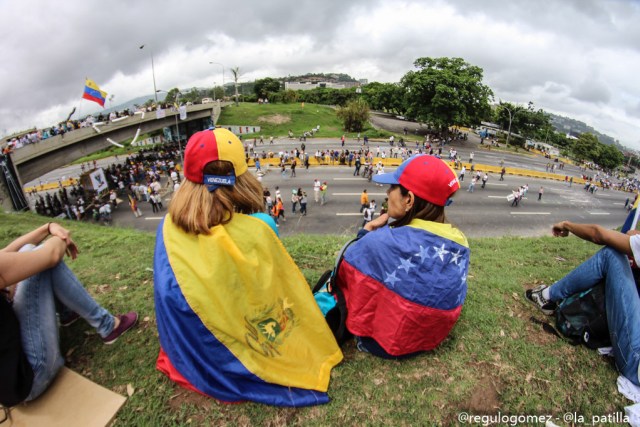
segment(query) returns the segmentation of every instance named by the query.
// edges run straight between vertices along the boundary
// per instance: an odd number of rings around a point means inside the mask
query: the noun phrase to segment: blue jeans
[[[592,287],[604,279],[605,283],[605,302],[609,331],[616,363],[619,372],[635,384],[640,385],[638,374],[638,368],[640,360],[640,298],[627,256],[609,247],[604,247],[592,257],[579,266],[562,279],[550,287],[550,300],[556,301]]]
[[[31,391],[26,400],[31,401],[43,393],[65,363],[60,351],[58,328],[55,304],[56,299],[86,320],[103,337],[109,336],[114,327],[115,318],[91,297],[71,270],[61,261],[58,265],[28,278],[18,284],[13,305],[14,311],[19,321],[23,348],[34,373],[34,379]],[[20,251],[33,250],[34,245],[26,245]]]

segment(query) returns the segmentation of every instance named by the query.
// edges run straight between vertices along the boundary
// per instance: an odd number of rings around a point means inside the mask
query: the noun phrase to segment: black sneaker
[[[65,327],[67,327],[71,325],[77,321],[80,317],[77,313],[70,311],[69,311],[63,315],[59,315],[59,320],[60,326]]]
[[[525,298],[530,302],[536,306],[546,315],[553,315],[557,307],[557,303],[546,299],[542,296],[542,291],[549,287],[546,285],[539,285],[538,287],[531,289],[525,291]]]

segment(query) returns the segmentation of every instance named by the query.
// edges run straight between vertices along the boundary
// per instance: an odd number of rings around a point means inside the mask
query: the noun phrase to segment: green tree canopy
[[[405,89],[397,83],[382,83],[374,82],[366,85],[363,89],[363,95],[367,101],[371,109],[375,110],[391,112],[395,114],[402,115],[406,114],[405,93]]]
[[[550,121],[550,116],[541,109],[536,110],[533,103],[530,101],[526,107],[512,104],[507,102],[501,102],[496,108],[494,121],[498,124],[505,130],[509,130],[509,113],[511,113],[511,132],[521,135],[526,138],[535,138],[540,140],[544,140],[548,138],[548,132],[554,131]]]
[[[490,112],[489,100],[494,95],[490,88],[482,83],[483,73],[482,68],[468,64],[461,58],[432,58],[424,57],[416,60],[413,65],[419,70],[406,73],[401,80],[401,84],[406,91],[407,116],[432,125],[444,131],[454,124],[467,125],[478,125],[482,119],[489,116]]]
[[[271,95],[271,93],[280,92],[280,81],[273,78],[267,77],[268,78],[260,79],[256,80],[254,86],[254,91],[258,98],[269,98]]]
[[[618,148],[613,145],[605,144],[601,144],[599,152],[596,161],[600,166],[608,170],[612,170],[623,164],[624,160],[624,155]]]
[[[596,136],[590,133],[583,133],[574,141],[572,149],[573,153],[577,160],[582,161],[591,161],[595,162],[599,154],[600,144]]]
[[[351,132],[359,132],[363,130],[369,118],[369,106],[363,99],[360,98],[347,102],[346,106],[338,108],[337,115],[343,122],[345,130]]]
[[[172,104],[173,103],[176,101],[176,98],[180,91],[178,88],[173,88],[168,91],[164,102]]]

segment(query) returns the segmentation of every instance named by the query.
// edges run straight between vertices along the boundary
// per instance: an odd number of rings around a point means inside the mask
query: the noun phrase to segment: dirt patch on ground
[[[480,380],[474,388],[468,401],[461,406],[468,409],[471,413],[482,414],[491,414],[497,412],[501,406],[501,403],[499,399],[499,388],[498,386],[491,377],[486,376],[480,379]]]
[[[288,116],[278,114],[274,114],[276,115],[262,116],[258,117],[258,122],[273,124],[278,125],[287,123],[291,122],[291,118]]]

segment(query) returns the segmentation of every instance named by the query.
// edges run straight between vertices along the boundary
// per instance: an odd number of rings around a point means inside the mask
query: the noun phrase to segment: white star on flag
[[[401,264],[402,265],[398,266],[398,269],[403,269],[408,273],[411,268],[415,267],[416,266],[412,263],[411,263],[410,259],[402,259],[400,260]]]
[[[443,261],[444,263],[444,256],[448,253],[450,253],[451,252],[443,248],[445,247],[444,243],[443,243],[441,248],[433,247],[436,253],[435,255],[439,256],[442,262]]]
[[[452,263],[456,263],[454,264],[458,265],[458,261],[462,254],[458,249],[458,251],[454,253],[453,252],[449,252],[452,254],[452,259],[449,261]]]
[[[428,249],[423,248],[421,245],[419,246],[420,250],[419,253],[416,253],[415,256],[419,256],[421,259],[421,263],[425,262],[424,261],[428,256]]]
[[[387,276],[385,280],[385,283],[390,284],[390,286],[394,286],[396,282],[400,280],[396,276],[396,272],[394,271],[391,273],[387,273]]]

